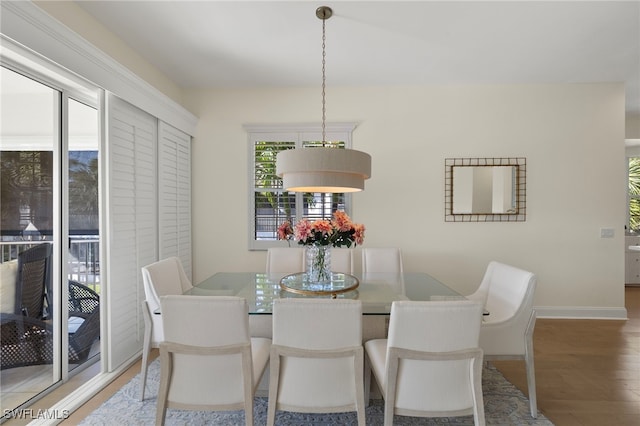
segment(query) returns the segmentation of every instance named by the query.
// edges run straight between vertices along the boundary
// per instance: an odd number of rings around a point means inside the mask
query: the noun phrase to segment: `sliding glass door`
[[[33,76],[27,76],[3,66],[0,70],[0,179],[0,306],[2,315],[1,352],[1,411],[6,413],[29,401],[51,386],[67,377],[69,372],[99,354],[99,306],[100,302],[98,174],[98,111],[88,101],[74,99],[73,91]]]

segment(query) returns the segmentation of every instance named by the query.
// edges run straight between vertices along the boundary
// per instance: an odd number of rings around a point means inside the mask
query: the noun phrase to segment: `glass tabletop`
[[[389,315],[392,302],[398,300],[443,300],[464,299],[464,297],[426,273],[405,273],[401,275],[393,274],[368,274],[364,276],[359,275],[355,276],[359,284],[356,289],[337,294],[336,297],[360,300],[363,302],[363,315]],[[236,296],[245,298],[249,306],[249,313],[255,315],[272,313],[273,300],[279,298],[333,298],[332,293],[328,292],[324,295],[305,295],[283,290],[280,285],[281,280],[290,273],[271,274],[248,272],[219,272],[199,283],[184,294],[199,295],[219,295]]]

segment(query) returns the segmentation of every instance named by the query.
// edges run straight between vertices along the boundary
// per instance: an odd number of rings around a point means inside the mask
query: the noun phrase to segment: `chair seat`
[[[266,338],[251,337],[252,365],[254,373],[262,371],[267,364],[269,359],[271,346],[271,340]],[[253,379],[254,390],[262,378],[262,374],[254,374]]]
[[[386,384],[385,366],[386,362],[387,343],[388,343],[387,339],[376,339],[365,342],[364,346],[370,363],[370,367],[375,376],[379,378],[383,382],[378,384],[384,398],[384,392]]]
[[[75,333],[83,323],[84,323],[85,319],[80,317],[69,317],[68,322],[68,333],[71,334]]]

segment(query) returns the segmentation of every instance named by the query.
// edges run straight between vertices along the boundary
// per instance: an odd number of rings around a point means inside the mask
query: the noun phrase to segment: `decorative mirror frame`
[[[517,157],[515,158],[445,158],[445,222],[515,222],[526,221],[526,158]],[[517,176],[516,183],[517,187],[515,192],[517,209],[515,213],[483,214],[470,213],[468,214],[453,214],[453,166],[517,166]]]

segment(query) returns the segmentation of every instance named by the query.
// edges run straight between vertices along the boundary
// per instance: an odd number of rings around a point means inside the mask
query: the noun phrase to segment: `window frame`
[[[281,142],[286,141],[295,142],[295,149],[301,149],[303,142],[322,140],[322,128],[320,124],[284,124],[280,125],[247,125],[243,126],[248,135],[248,198],[248,250],[266,250],[272,247],[286,247],[290,244],[286,241],[270,240],[255,240],[256,226],[256,214],[255,193],[260,191],[255,186],[255,142]],[[325,123],[326,140],[339,140],[344,142],[345,149],[352,149],[352,133],[356,126],[356,123]],[[352,198],[351,193],[344,193],[344,200],[345,212],[351,216]],[[296,206],[303,206],[303,193],[295,193]],[[304,209],[296,208],[296,219],[301,220]]]

